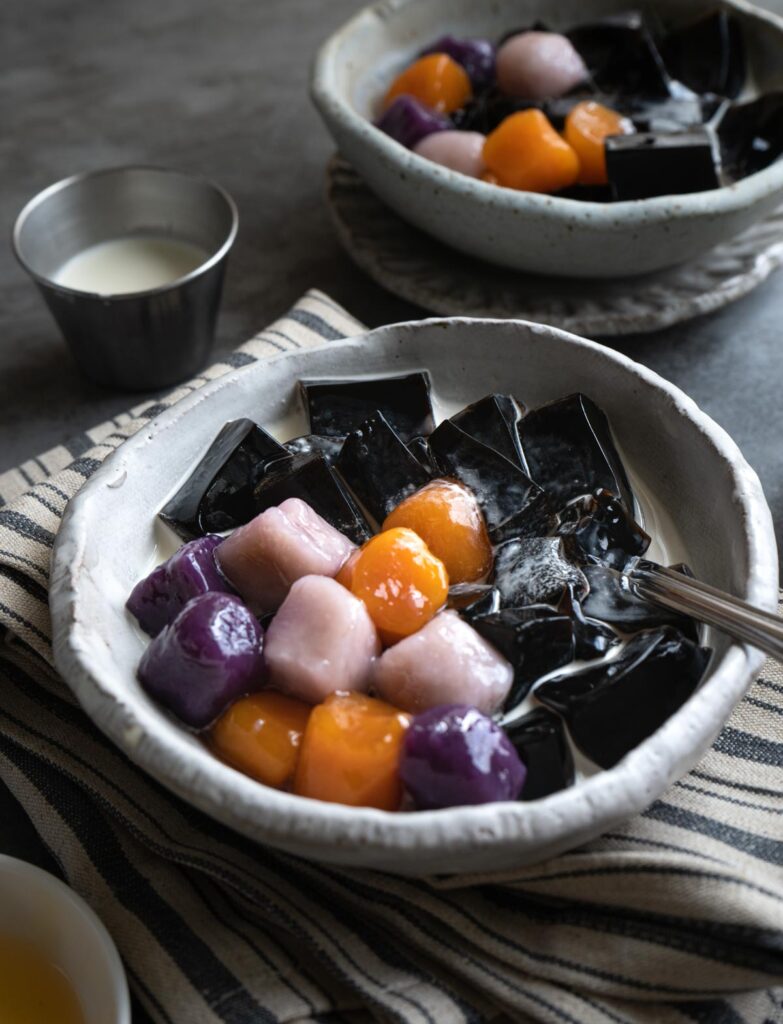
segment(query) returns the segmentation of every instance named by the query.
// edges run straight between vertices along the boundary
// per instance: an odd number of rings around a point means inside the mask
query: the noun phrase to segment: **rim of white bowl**
[[[313,100],[327,122],[333,117],[366,145],[376,150],[390,163],[417,180],[505,210],[512,215],[527,211],[556,220],[588,221],[598,227],[622,230],[629,226],[663,220],[684,220],[728,213],[744,209],[777,192],[783,192],[783,157],[763,170],[732,184],[701,192],[608,203],[599,203],[503,188],[459,173],[419,156],[378,129],[357,111],[337,87],[338,51],[345,37],[367,24],[386,21],[404,8],[422,0],[381,0],[360,10],[325,41],[317,52],[311,71],[310,88]],[[745,0],[722,0],[723,5],[767,26],[779,35],[782,62],[783,58],[783,16],[756,7]]]
[[[0,875],[16,875],[23,884],[42,889],[53,899],[66,906],[68,915],[82,919],[98,939],[104,956],[103,968],[110,980],[117,1008],[115,1019],[104,1024],[131,1024],[130,998],[125,971],[114,941],[102,921],[82,897],[77,894],[69,885],[49,872],[24,860],[0,853]]]
[[[118,701],[91,669],[92,625],[77,614],[80,574],[88,566],[90,507],[103,486],[125,478],[124,456],[148,446],[161,431],[175,428],[181,418],[220,390],[231,387],[260,364],[253,364],[208,384],[166,411],[113,452],[68,505],[55,545],[50,590],[56,665],[91,718],[128,756],[183,799],[253,839],[324,860],[324,847],[357,847],[384,854],[414,850],[458,854],[488,846],[511,850],[543,833],[551,845],[553,821],[560,822],[560,835],[582,829],[595,834],[594,807],[624,809],[612,815],[603,811],[601,827],[628,818],[650,804],[691,759],[687,752],[706,747],[753,681],[765,658],[762,652],[733,642],[695,694],[658,730],[613,767],[533,803],[508,802],[416,812],[388,812],[322,802],[267,788],[222,763],[205,748],[196,753],[186,743],[183,729],[157,735],[163,714],[149,702],[136,707]],[[616,351],[563,330],[528,321],[457,317],[403,322],[382,327],[330,345],[361,351],[388,333],[398,337],[432,325],[481,323],[505,332],[521,325],[531,332],[590,350],[594,357],[618,365],[638,382],[665,393],[674,413],[690,421],[730,471],[735,512],[743,518],[748,577],[742,598],[772,612],[778,605],[778,558],[773,522],[759,480],[733,440],[682,391],[651,370]],[[264,368],[302,354],[294,351],[263,362]],[[691,734],[686,752],[682,750],[682,734]],[[673,759],[671,750],[683,751]]]

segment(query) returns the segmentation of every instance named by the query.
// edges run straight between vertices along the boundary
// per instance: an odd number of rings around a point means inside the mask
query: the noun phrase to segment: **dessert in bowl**
[[[292,525],[324,532],[311,516],[333,517],[337,504],[324,504],[325,485],[310,491],[310,511],[279,477],[267,482],[261,520],[278,519],[274,528],[194,518],[192,478],[227,420],[246,418],[264,426],[277,444],[307,433],[297,381],[361,377],[397,377],[426,372],[432,384],[433,417],[424,434],[462,437],[458,409],[484,395],[515,394],[532,410],[518,424],[561,396],[580,392],[605,412],[646,532],[655,542],[644,556],[669,563],[687,561],[698,576],[769,609],[775,604],[777,576],[771,522],[757,480],[727,437],[677,390],[619,355],[550,328],[520,323],[451,320],[392,326],[361,338],[259,364],[213,384],[162,417],[110,459],[71,506],[55,553],[52,598],[58,664],[93,718],[139,763],[185,798],[246,834],[305,856],[410,873],[498,868],[532,860],[576,844],[647,804],[703,752],[752,679],[761,657],[717,634],[703,634],[684,647],[695,657],[687,698],[656,722],[653,733],[609,754],[593,751],[575,783],[545,794],[526,791],[514,768],[505,774],[510,787],[480,804],[463,787],[455,798],[420,794],[404,769],[398,791],[379,785],[384,800],[335,798],[332,776],[339,775],[341,706],[359,738],[374,702],[384,703],[381,735],[402,743],[419,765],[428,759],[411,736],[427,728],[431,711],[441,725],[470,712],[483,730],[504,729],[502,705],[511,698],[523,718],[528,712],[510,692],[521,680],[513,649],[501,635],[509,617],[502,610],[470,616],[470,597],[484,598],[504,574],[497,553],[513,543],[485,495],[478,501],[496,561],[477,593],[444,610],[442,589],[430,621],[378,620],[379,609],[362,588],[388,556],[379,547],[408,530],[457,575],[486,573],[482,544],[460,547],[461,563],[422,536],[429,518],[418,487],[387,514],[404,517],[366,539],[353,531],[362,520],[347,512],[324,549],[334,562],[286,584],[272,597],[261,568],[242,578],[249,545],[290,534]],[[171,554],[171,533],[157,518],[161,512],[179,528],[207,533],[234,527],[218,563],[238,595],[205,593],[184,607],[186,617],[203,601],[242,606],[251,657],[236,668],[247,673],[223,704],[200,708],[190,730],[155,702],[162,697],[151,674],[137,671],[167,629],[182,634],[177,617],[150,642],[125,608],[129,593]],[[310,773],[295,765],[264,785],[248,775],[236,742],[247,720],[241,703],[264,698],[279,706],[261,709],[267,721],[286,722],[304,735],[297,752],[322,769]],[[469,674],[472,690],[442,688],[429,708],[404,692],[403,683],[418,662],[442,661],[444,633],[447,646],[480,640],[491,683]],[[352,623],[360,650],[339,679],[325,680],[309,655],[328,610],[342,630]],[[200,484],[219,482],[213,494],[228,494],[218,471],[238,445],[236,433]],[[252,657],[258,631],[266,628],[267,679],[262,679]],[[322,468],[327,456],[306,454],[299,439],[285,457]],[[512,594],[505,603],[517,608],[545,602],[550,595]],[[472,494],[464,460],[452,462],[450,476]],[[583,575],[595,578],[595,566],[567,570],[584,599]],[[573,636],[574,616],[547,612],[533,618],[554,619]],[[357,542],[364,546],[347,578],[338,579]],[[415,691],[456,679],[438,670]],[[568,709],[549,703],[574,740]],[[531,779],[537,774],[521,743],[517,756]],[[343,484],[363,447],[358,444],[340,473]],[[369,491],[357,499],[362,516],[379,495]],[[396,477],[390,457],[387,473],[368,477],[390,486]],[[569,536],[538,527],[555,548]],[[376,661],[370,692],[362,666]],[[560,665],[572,660],[570,637],[560,636],[567,653]],[[378,767],[371,758],[362,762],[365,778]],[[452,449],[436,439],[437,460]],[[587,526],[581,506],[571,525]],[[110,542],[122,525],[124,545]],[[269,624],[267,603],[279,608]],[[350,495],[363,487],[354,474]],[[701,647],[714,649],[708,666]]]
[[[489,9],[462,2],[447,4],[434,0],[366,8],[322,46],[311,80],[313,97],[341,151],[374,190],[397,213],[448,244],[483,259],[520,270],[579,277],[622,277],[652,271],[690,259],[744,230],[777,205],[783,194],[783,164],[737,160],[738,138],[764,122],[759,134],[780,136],[783,34],[780,20],[739,1],[721,5],[694,2],[658,5],[660,49],[668,56],[672,73],[663,65],[656,40],[640,15],[618,2],[548,5],[507,0]],[[535,37],[565,41],[577,70],[558,55],[571,77],[526,84],[513,77],[499,58]],[[720,81],[696,72],[683,56],[695,47],[673,45],[692,31],[691,22],[713,24],[716,16],[740,57]],[[659,72],[657,83],[638,75],[637,61],[626,61],[622,75],[615,73],[628,46],[614,39],[606,60],[605,32],[644,41],[645,55]],[[474,53],[464,57],[464,46],[482,41],[491,48],[511,30],[512,36],[496,50],[500,80],[482,84]],[[550,173],[540,176],[540,159],[528,160],[530,152],[545,153]],[[609,150],[612,179],[609,192],[601,162]],[[658,187],[677,189],[681,194],[655,194]],[[515,55],[524,70],[531,54]],[[411,121],[410,102],[420,104]],[[692,85],[672,77],[675,70]]]
[[[309,433],[280,442],[250,419],[229,421],[159,516],[186,543],[134,586],[126,606],[150,640],[136,674],[146,692],[229,764],[265,785],[328,802],[395,812],[539,799],[574,784],[576,757],[587,775],[613,766],[660,727],[697,690],[711,657],[695,621],[638,597],[626,579],[654,541],[634,517],[643,518],[606,416],[586,394],[571,394],[531,410],[519,396],[493,392],[435,423],[430,376],[422,371],[392,376],[298,381]]]

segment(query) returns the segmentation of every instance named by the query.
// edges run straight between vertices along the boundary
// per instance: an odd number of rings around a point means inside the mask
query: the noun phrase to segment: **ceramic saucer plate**
[[[547,324],[590,337],[613,337],[655,331],[719,309],[747,294],[783,264],[783,208],[743,234],[685,265],[631,279],[609,280],[566,279],[527,274],[488,264],[459,252],[410,225],[379,200],[350,165],[335,156],[327,170],[327,200],[340,241],[357,265],[378,283],[400,297],[436,314],[526,319]]]

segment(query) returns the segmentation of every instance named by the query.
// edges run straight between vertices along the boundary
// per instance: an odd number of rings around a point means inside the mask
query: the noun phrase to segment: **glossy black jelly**
[[[677,95],[664,100],[655,99],[651,100],[647,97],[627,97],[620,106],[624,114],[632,119],[638,132],[675,132],[710,122],[727,102],[723,97],[710,93],[701,95],[689,94],[685,91],[684,95]]]
[[[710,651],[693,643],[671,626],[636,634],[615,659],[548,680],[537,688],[536,697],[547,707],[564,716],[572,740],[582,753],[602,768],[610,768],[664,724],[687,700],[699,685],[710,657]]]
[[[737,19],[723,8],[718,8],[670,32],[660,45],[661,54],[671,75],[697,93],[712,93],[731,98],[739,96],[747,77],[747,63],[742,29]]]
[[[448,594],[447,607],[456,610],[468,621],[479,615],[489,614],[500,609],[500,592],[490,584],[462,583],[450,586]]]
[[[581,570],[566,557],[561,539],[556,537],[533,537],[507,541],[497,547],[495,553],[494,585],[500,591],[503,607],[517,608],[533,604],[558,604],[571,587],[577,600],[587,593],[588,583]]]
[[[489,531],[492,543],[498,545],[506,541],[531,537],[544,537],[555,533],[558,523],[558,516],[546,493],[539,489],[531,493],[529,499],[519,511]]]
[[[552,194],[562,198],[572,199],[578,201],[604,203],[611,202],[613,198],[611,190],[608,185],[576,185],[561,190]]]
[[[590,661],[604,657],[611,648],[615,647],[621,643],[621,638],[618,633],[605,623],[582,615],[574,617],[575,658],[579,660]]]
[[[335,462],[335,467],[367,515],[379,526],[400,502],[429,482],[432,477],[410,451],[382,413],[375,412],[347,437]]]
[[[440,471],[433,453],[429,446],[428,439],[422,436],[418,436],[411,439],[407,444],[407,448],[420,464],[427,472],[433,478],[439,475]]]
[[[284,442],[283,446],[289,454],[301,456],[322,455],[330,465],[333,464],[340,452],[344,441],[344,437],[333,437],[320,435],[308,434]]]
[[[456,477],[473,491],[482,509],[488,529],[492,531],[511,518],[522,514],[540,494],[540,489],[517,464],[511,462],[497,451],[482,443],[449,420],[444,420],[429,437],[429,445],[444,475]]]
[[[573,588],[567,588],[557,606],[558,613],[569,615],[573,621],[574,643],[574,657],[579,660],[588,661],[603,657],[613,647],[622,642],[618,632],[606,623],[589,617],[585,614],[579,601],[575,599]]]
[[[589,593],[579,601],[585,616],[610,625],[624,633],[632,633],[668,624],[675,626],[694,641],[698,638],[698,627],[693,619],[650,602],[632,593],[626,580],[616,571],[601,565],[584,565],[582,570],[589,584]]]
[[[357,544],[362,544],[372,534],[368,523],[323,455],[292,457],[276,466],[273,471],[268,472],[253,492],[254,516],[294,496],[304,501],[332,526]]]
[[[572,619],[545,605],[505,609],[492,614],[471,617],[471,625],[509,661],[514,670],[514,679],[504,706],[505,711],[513,709],[527,696],[533,686],[542,676],[570,663],[574,657],[574,635]]]
[[[586,499],[581,499],[566,509],[559,533],[565,538],[566,550],[576,561],[600,563],[620,570],[625,568],[630,561],[643,555],[649,547],[652,539],[635,521],[620,501],[608,491],[600,490]]]
[[[605,143],[607,174],[615,199],[621,201],[651,198],[658,196],[700,192],[720,187],[719,164],[715,140],[709,130],[702,126],[694,126],[678,132],[651,132],[609,137]]]
[[[376,411],[381,411],[406,443],[417,435],[428,435],[435,426],[430,396],[430,380],[427,372],[419,371],[404,375],[377,378],[336,380],[301,380],[299,384],[309,419],[310,431],[315,434],[330,436],[345,436]]]
[[[560,508],[577,497],[603,489],[618,497],[630,511],[635,508],[629,482],[613,440],[607,417],[591,399],[577,393],[540,407],[528,413],[520,424],[520,437],[532,478]]]
[[[226,423],[186,481],[160,512],[160,516],[182,539],[189,540],[209,532],[222,532],[249,521],[255,513],[253,489],[272,462],[289,457],[287,450],[265,431],[250,419],[240,419]]]
[[[738,179],[765,169],[783,154],[783,91],[778,91],[749,102],[733,105],[724,115],[719,124],[718,133],[725,170],[729,177]]]
[[[512,396],[501,394],[492,394],[468,406],[450,418],[465,433],[498,452],[527,474],[527,467],[522,450],[517,427],[518,420],[524,410]]]
[[[593,81],[603,90],[655,97],[670,96],[671,80],[659,51],[641,13],[637,11],[626,11],[571,28],[565,33],[585,61]]]
[[[503,728],[515,748],[527,770],[526,779],[519,799],[526,801],[542,798],[572,785],[575,777],[573,758],[562,723],[558,716],[544,708],[537,708]]]

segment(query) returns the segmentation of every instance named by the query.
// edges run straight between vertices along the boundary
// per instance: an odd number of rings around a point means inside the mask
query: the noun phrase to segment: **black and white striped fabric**
[[[783,1021],[783,672],[770,663],[703,761],[642,815],[573,853],[499,877],[446,877],[417,881],[317,865],[248,843],[175,798],[136,768],[93,727],[52,667],[47,596],[50,551],[65,504],[107,455],[152,416],[209,379],[280,350],[317,345],[360,331],[361,326],[321,293],[311,292],[283,319],[163,402],[145,405],[0,477],[0,775],[23,805],[71,884],[98,912],[117,941],[135,994],[156,1024],[249,1024],[268,1022],[377,1020],[432,1024],[504,1020],[555,1024],[778,1024]]]

